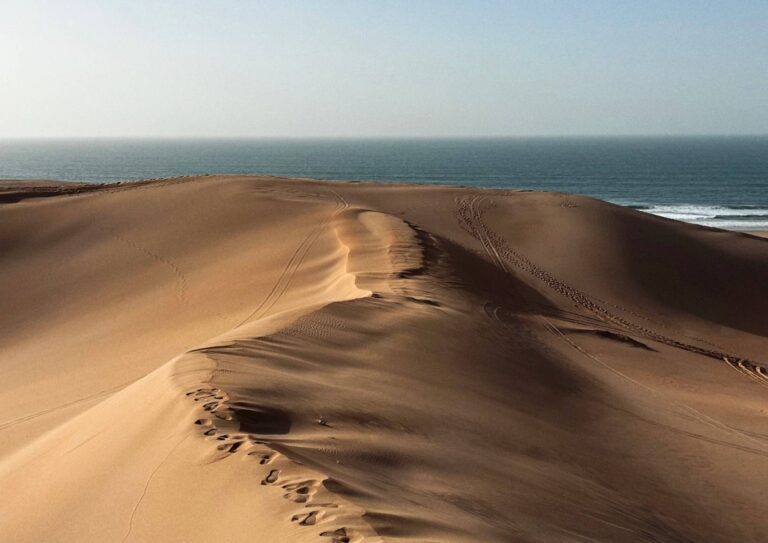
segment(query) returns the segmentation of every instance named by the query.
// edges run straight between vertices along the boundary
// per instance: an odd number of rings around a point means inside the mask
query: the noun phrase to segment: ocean
[[[768,136],[740,137],[621,137],[445,139],[143,139],[0,140],[0,179],[53,179],[110,183],[124,180],[210,173],[259,173],[327,179],[372,180],[382,182],[438,183],[569,192],[584,194],[659,215],[698,224],[737,230],[768,230]]]

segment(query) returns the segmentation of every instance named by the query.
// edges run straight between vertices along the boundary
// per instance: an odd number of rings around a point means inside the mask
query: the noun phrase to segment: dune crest
[[[325,541],[329,543],[402,541],[753,542],[768,540],[764,492],[768,479],[766,276],[768,272],[768,242],[756,237],[690,226],[578,196],[444,187],[320,182],[266,177],[216,176],[99,187],[12,189],[13,197],[0,206],[0,294],[6,306],[0,317],[4,375],[0,484],[7,496],[0,517],[0,541]]]

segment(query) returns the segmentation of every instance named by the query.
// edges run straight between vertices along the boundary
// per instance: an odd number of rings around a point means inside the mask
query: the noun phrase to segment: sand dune
[[[0,359],[4,375],[0,395],[0,541],[27,542],[407,542],[768,542],[768,239],[697,227],[573,195],[424,186],[323,182],[262,177],[216,176],[97,187],[7,183],[0,187]]]

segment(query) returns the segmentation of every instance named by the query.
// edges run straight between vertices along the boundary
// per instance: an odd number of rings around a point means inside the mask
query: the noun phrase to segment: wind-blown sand
[[[0,389],[0,541],[17,542],[596,542],[768,542],[768,239],[691,226],[590,199],[561,194],[226,176],[169,180],[98,188],[18,187],[0,208],[0,361],[3,379]]]

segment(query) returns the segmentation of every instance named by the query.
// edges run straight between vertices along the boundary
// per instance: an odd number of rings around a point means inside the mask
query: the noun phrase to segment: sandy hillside
[[[3,184],[0,192],[0,356],[4,378],[0,390],[0,542],[216,542],[768,542],[768,239],[677,223],[582,197],[559,194],[224,176],[182,179],[106,187]]]

